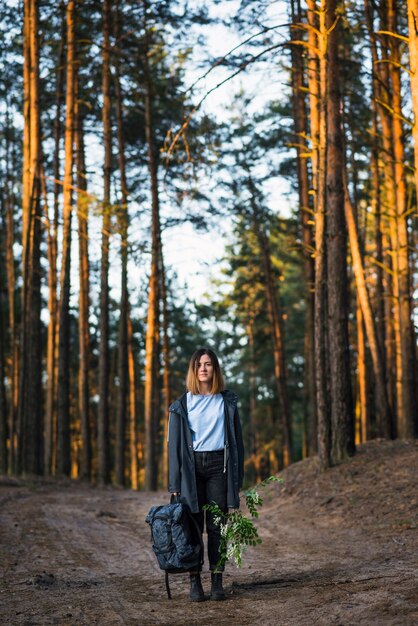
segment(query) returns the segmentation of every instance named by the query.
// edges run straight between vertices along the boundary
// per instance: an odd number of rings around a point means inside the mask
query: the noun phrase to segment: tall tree
[[[60,5],[61,21],[61,35],[57,61],[55,99],[56,109],[53,134],[54,138],[54,146],[53,167],[54,189],[53,215],[52,220],[48,219],[48,300],[49,322],[48,326],[46,363],[47,379],[45,417],[44,454],[44,472],[49,475],[54,467],[54,459],[56,435],[57,370],[57,275],[59,203],[61,193],[60,174],[60,154],[62,131],[62,114],[65,61],[66,15],[64,2]]]
[[[328,297],[328,344],[331,380],[331,420],[332,434],[331,461],[336,463],[346,459],[354,450],[353,412],[349,358],[348,323],[347,251],[347,236],[344,217],[343,154],[342,127],[340,99],[340,65],[338,55],[338,45],[340,29],[337,14],[337,2],[332,0],[325,2],[327,38],[327,127],[326,207],[327,213],[326,228],[327,250],[328,258],[333,260],[327,265]]]
[[[327,154],[326,150],[327,130],[327,109],[326,105],[328,89],[327,56],[328,35],[326,17],[326,4],[324,0],[319,11],[319,21],[317,48],[319,57],[318,72],[314,66],[309,73],[309,85],[311,94],[311,134],[317,129],[317,149],[314,148],[313,154],[317,161],[317,167],[314,171],[315,211],[315,309],[314,314],[315,336],[315,363],[318,421],[318,453],[319,465],[322,470],[327,468],[331,461],[331,421],[328,384],[330,379],[327,355],[329,349],[327,333],[328,307],[327,280],[326,216],[326,184],[325,177],[327,169]],[[315,22],[315,15],[318,11],[314,2],[309,7],[310,31]],[[318,93],[318,100],[313,98]]]
[[[8,324],[10,347],[10,369],[9,380],[10,394],[8,427],[9,449],[8,467],[10,471],[15,471],[16,441],[16,422],[18,410],[19,355],[18,336],[18,325],[16,301],[16,273],[14,253],[15,231],[14,217],[16,206],[16,199],[13,189],[14,185],[13,158],[12,142],[14,138],[13,128],[11,124],[8,99],[6,96],[6,109],[5,148],[6,167],[4,188],[5,196],[5,210],[6,214],[4,218],[5,250],[5,256],[7,280]],[[3,371],[5,372],[4,366],[6,353],[3,357]],[[3,338],[6,344],[6,332]],[[6,402],[2,408],[6,411]]]
[[[305,263],[306,297],[306,336],[305,343],[306,349],[305,360],[304,383],[307,392],[309,420],[309,450],[315,451],[317,447],[317,428],[314,347],[314,267],[313,255],[314,245],[311,223],[312,212],[310,198],[310,180],[307,157],[308,149],[306,142],[308,135],[307,114],[305,98],[306,89],[304,75],[304,65],[302,48],[299,44],[291,47],[292,59],[292,98],[294,125],[296,138],[297,162],[297,171],[300,217],[301,217],[303,252]],[[291,17],[292,23],[291,36],[300,41],[303,37],[301,26],[302,19],[300,2],[291,1]],[[314,89],[317,78],[311,82]],[[308,69],[315,71],[316,65]],[[308,31],[314,33],[313,26]],[[315,112],[318,104],[314,103]]]
[[[70,299],[71,247],[72,236],[71,229],[73,201],[74,131],[74,114],[76,63],[75,36],[76,0],[68,0],[66,12],[67,34],[66,100],[65,137],[65,157],[63,191],[63,228],[60,283],[60,296],[58,310],[58,350],[57,413],[57,439],[56,468],[58,474],[70,475],[71,469],[70,424],[70,315],[69,307]]]
[[[413,133],[415,162],[415,178],[416,192],[418,197],[418,0],[408,0],[408,18],[409,42],[410,64],[410,77],[412,98],[412,102],[414,117]]]
[[[109,243],[111,224],[110,192],[112,165],[111,123],[110,72],[110,34],[111,4],[110,0],[104,0],[103,7],[102,87],[103,97],[102,119],[104,138],[104,154],[103,177],[104,186],[103,195],[103,204],[101,256],[100,293],[100,323],[99,370],[99,398],[98,421],[98,479],[100,483],[108,483],[110,478],[109,437],[109,377],[110,373],[109,354],[109,283],[108,279],[109,269]]]
[[[144,408],[146,451],[145,486],[146,490],[155,490],[157,486],[158,475],[157,452],[158,416],[157,396],[158,364],[159,307],[159,286],[160,224],[158,178],[158,162],[155,152],[156,148],[154,139],[152,101],[153,95],[148,56],[150,52],[149,28],[145,25],[147,39],[143,57],[145,80],[145,135],[147,147],[151,192],[152,219],[151,226],[151,266],[149,284],[145,363],[145,404]]]
[[[418,411],[416,391],[416,338],[415,331],[412,321],[412,304],[410,280],[410,265],[407,206],[407,196],[405,170],[405,157],[404,134],[402,118],[401,84],[400,69],[401,60],[400,55],[400,42],[398,38],[398,14],[400,8],[396,0],[388,0],[388,24],[389,30],[392,35],[389,39],[390,61],[389,66],[389,74],[392,88],[392,105],[393,109],[392,120],[394,168],[394,178],[396,193],[396,207],[395,211],[396,233],[396,251],[398,258],[398,301],[400,328],[400,344],[402,368],[402,380],[401,384],[403,412],[402,419],[398,420],[399,435],[404,438],[412,438],[414,434],[414,421]]]
[[[137,486],[136,447],[132,444],[135,440],[135,399],[128,395],[130,391],[131,377],[134,373],[131,361],[133,354],[130,346],[129,331],[128,256],[128,227],[129,223],[128,204],[128,188],[126,170],[125,144],[123,132],[122,95],[120,73],[120,49],[115,49],[115,98],[117,129],[118,153],[118,162],[120,174],[121,194],[121,203],[119,209],[119,219],[121,267],[120,283],[121,287],[118,352],[118,375],[119,383],[116,428],[115,473],[116,484],[125,485],[125,435],[128,413],[130,416],[131,440],[130,453],[136,457],[131,459],[132,486],[135,490]],[[115,41],[119,43],[120,31],[120,20],[119,3],[115,10]]]
[[[41,448],[42,417],[41,350],[41,328],[40,315],[41,311],[40,276],[41,210],[41,142],[39,93],[39,4],[37,0],[26,0],[24,6],[24,135],[23,196],[22,200],[23,218],[23,234],[22,273],[23,277],[22,300],[21,366],[19,387],[18,448],[18,469],[23,472],[40,473],[42,469]]]
[[[77,208],[78,230],[79,264],[79,361],[78,384],[78,411],[81,427],[81,446],[80,477],[88,480],[91,475],[92,456],[91,445],[90,406],[90,387],[89,383],[90,367],[90,356],[89,301],[90,297],[89,284],[89,256],[88,252],[89,238],[88,227],[89,199],[87,193],[83,116],[80,110],[80,99],[78,95],[75,106],[76,134],[75,138],[77,178]]]

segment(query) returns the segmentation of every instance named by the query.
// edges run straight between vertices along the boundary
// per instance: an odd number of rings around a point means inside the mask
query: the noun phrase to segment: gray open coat
[[[169,408],[168,447],[169,471],[169,481],[168,488],[169,492],[180,492],[182,501],[187,503],[193,513],[199,512],[196,483],[192,435],[188,422],[187,409],[187,394],[185,393],[173,402]],[[224,400],[225,416],[225,468],[227,475],[227,508],[239,508],[239,491],[242,486],[244,454],[241,426],[237,406],[237,395],[230,390],[221,391]]]

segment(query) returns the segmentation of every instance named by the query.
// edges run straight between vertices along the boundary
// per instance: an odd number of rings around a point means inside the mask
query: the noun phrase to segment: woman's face
[[[204,354],[200,358],[198,364],[197,376],[199,383],[205,383],[210,385],[212,381],[213,375],[213,365],[211,360],[209,356]]]

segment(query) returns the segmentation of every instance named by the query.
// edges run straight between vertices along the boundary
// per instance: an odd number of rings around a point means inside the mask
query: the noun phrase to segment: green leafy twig
[[[273,481],[282,483],[283,479],[279,477],[272,476],[251,488],[244,494],[247,508],[251,517],[246,516],[239,510],[234,510],[228,513],[224,513],[215,503],[206,504],[203,508],[213,514],[214,518],[214,523],[220,527],[221,536],[220,549],[220,557],[215,569],[223,567],[229,561],[234,561],[237,567],[241,567],[242,563],[243,554],[247,546],[255,546],[262,543],[262,539],[258,536],[258,531],[251,518],[259,518],[259,513],[258,509],[263,505],[263,499],[258,491],[264,488]]]

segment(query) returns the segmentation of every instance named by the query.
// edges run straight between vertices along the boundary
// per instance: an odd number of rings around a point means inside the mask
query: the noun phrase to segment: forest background
[[[220,354],[228,385],[239,394],[245,441],[247,482],[258,480],[297,460],[316,453],[322,470],[353,455],[357,444],[376,437],[409,439],[418,436],[416,327],[415,320],[418,159],[418,1],[375,0],[339,3],[333,0],[216,2],[75,0],[59,3],[35,0],[8,1],[0,8],[0,176],[1,180],[0,293],[0,473],[60,475],[145,489],[165,488],[167,407],[183,391],[188,359],[197,346],[208,345]],[[197,263],[187,250],[191,236],[196,257],[217,266],[199,299],[192,279],[185,282],[177,275],[173,251],[194,273]],[[222,54],[213,55],[213,31],[222,35]],[[210,250],[199,249],[201,232],[213,240]]]

